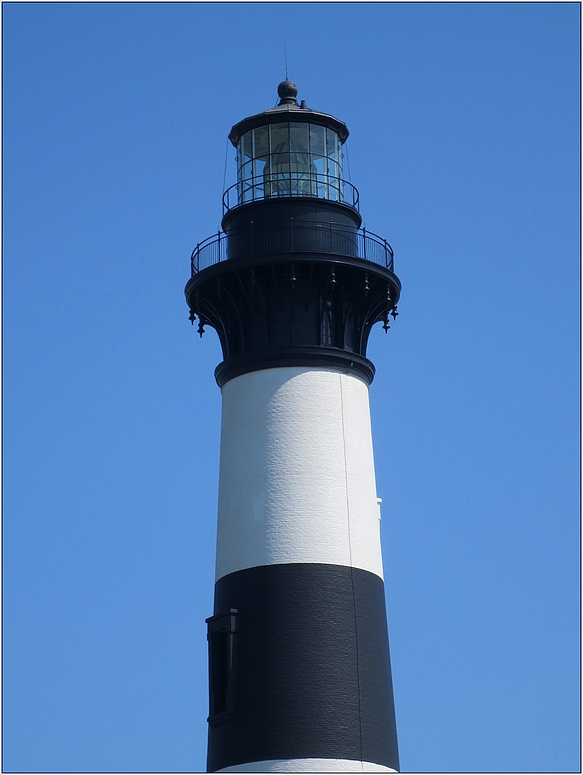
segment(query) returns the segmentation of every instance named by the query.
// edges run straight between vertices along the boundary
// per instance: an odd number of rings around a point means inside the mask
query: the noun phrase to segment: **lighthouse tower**
[[[342,147],[349,133],[343,121],[297,103],[297,86],[287,79],[278,86],[279,105],[236,123],[228,137],[237,150],[238,180],[224,195],[222,231],[199,244],[192,254],[192,274],[185,291],[193,323],[197,317],[199,334],[211,326],[218,333],[224,357],[214,374],[223,395],[214,615],[208,619],[210,711],[209,715],[208,772],[391,772],[399,769],[379,530],[380,510],[375,481],[368,392],[376,370],[365,354],[372,325],[395,315],[401,285],[393,270],[393,251],[384,239],[361,228],[358,191],[342,177]]]

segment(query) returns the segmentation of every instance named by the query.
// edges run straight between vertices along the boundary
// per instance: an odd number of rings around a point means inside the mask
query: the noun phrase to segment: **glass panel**
[[[292,123],[290,126],[290,160],[293,179],[293,191],[296,196],[317,196],[317,187],[315,175],[316,170],[311,161],[308,151],[309,145],[309,125],[306,123]]]
[[[327,168],[326,159],[322,157],[312,158],[312,164],[313,168],[319,177],[327,174]]]
[[[334,153],[330,152],[329,151],[328,156],[338,162],[338,166],[336,169],[336,177],[341,178],[342,176],[342,144],[337,134],[330,129],[326,129],[326,141],[330,148],[334,146]],[[334,139],[331,143],[329,139],[332,135]]]
[[[252,164],[251,160],[252,154],[252,136],[250,131],[242,136],[238,145],[238,177],[239,183],[244,185],[238,188],[238,193],[239,203],[244,203],[251,200],[252,193],[249,189],[249,180],[252,175]]]
[[[248,161],[241,167],[240,178],[243,181],[247,181],[251,179],[252,175],[252,161]]]
[[[253,196],[254,190],[251,185],[250,181],[242,183],[242,198],[241,196],[243,202],[248,202],[253,201],[254,197]]]
[[[313,157],[322,157],[326,155],[326,128],[321,126],[314,125],[310,125],[310,152]]]
[[[252,132],[248,132],[241,137],[241,145],[240,162],[243,163],[248,160],[252,158]]]
[[[325,156],[325,147],[326,131],[324,127],[312,126],[310,130],[310,136],[312,160],[312,169],[315,174],[316,180],[316,190],[312,193],[321,198],[328,198],[327,160]]]
[[[253,179],[254,187],[254,199],[264,199],[264,174],[267,161],[269,157],[266,157],[255,159],[253,163],[254,175]]]
[[[340,193],[339,188],[340,184],[339,177],[339,164],[329,158],[327,162],[329,187],[328,192],[328,198],[334,201],[339,201],[340,197]]]
[[[328,127],[326,130],[327,144],[327,153],[328,157],[332,159],[337,160],[339,156],[338,151],[338,135],[330,129]]]
[[[280,124],[270,125],[269,129],[271,154],[269,160],[264,169],[264,187],[266,197],[291,196],[290,164],[289,149],[289,124]]]
[[[291,164],[292,176],[294,179],[294,187],[295,195],[300,196],[317,196],[317,191],[316,170],[313,164],[310,164],[310,156],[306,153],[291,153]]]
[[[254,158],[265,157],[269,154],[269,144],[268,129],[267,125],[262,127],[258,127],[253,130],[254,140]]]
[[[289,124],[278,124],[270,125],[270,149],[271,153],[280,153],[289,151]]]
[[[289,175],[290,169],[290,157],[289,153],[276,153],[271,155],[269,164],[265,166],[267,171],[268,167],[271,174],[284,174]]]
[[[293,152],[299,152],[304,154],[308,153],[309,144],[308,125],[307,123],[294,123],[296,122],[290,124],[290,150]]]
[[[265,196],[291,196],[290,153],[272,153],[264,169]],[[284,143],[280,143],[280,148],[283,144]]]
[[[310,164],[310,157],[308,153],[295,153],[293,151],[290,155],[290,171],[305,174],[310,174],[311,169]]]

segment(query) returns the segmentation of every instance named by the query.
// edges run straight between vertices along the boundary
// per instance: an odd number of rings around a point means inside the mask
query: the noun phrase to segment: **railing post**
[[[364,258],[366,261],[366,230],[364,226],[363,228],[363,248]]]
[[[221,259],[220,246],[221,246],[220,233],[220,228],[217,233],[218,234],[218,238],[217,257],[217,263],[220,263]]]

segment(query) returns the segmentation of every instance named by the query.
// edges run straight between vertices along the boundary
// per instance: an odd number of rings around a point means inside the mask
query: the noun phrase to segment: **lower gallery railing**
[[[198,244],[191,255],[191,272],[193,276],[203,269],[223,261],[245,255],[257,255],[306,252],[314,253],[335,254],[364,259],[382,266],[392,271],[394,262],[393,250],[386,240],[365,229],[348,229],[333,223],[304,222],[290,219],[289,221],[237,231],[231,231],[227,234],[220,231]]]

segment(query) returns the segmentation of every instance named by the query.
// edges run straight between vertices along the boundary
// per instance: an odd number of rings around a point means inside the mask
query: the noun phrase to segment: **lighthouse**
[[[349,131],[341,120],[298,103],[296,85],[287,79],[278,86],[278,105],[234,124],[228,137],[237,151],[237,183],[224,193],[221,231],[196,246],[191,258],[191,277],[185,289],[191,322],[198,321],[198,333],[212,327],[219,336],[223,357],[214,374],[222,395],[222,412],[214,612],[207,621],[209,654],[208,772],[396,772],[399,766],[380,540],[380,499],[376,491],[369,400],[375,367],[366,356],[368,338],[375,322],[389,329],[389,314],[395,319],[401,286],[393,267],[393,251],[385,239],[361,227],[358,190],[343,177],[343,147]]]

